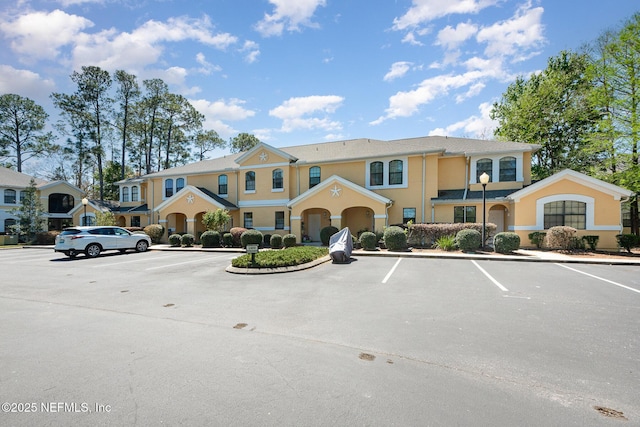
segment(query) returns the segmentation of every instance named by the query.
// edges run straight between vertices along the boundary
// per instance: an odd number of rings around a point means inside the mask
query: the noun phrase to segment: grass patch
[[[271,268],[293,266],[304,264],[315,260],[328,254],[328,248],[305,246],[298,246],[279,250],[264,250],[255,255],[256,268]],[[251,267],[251,254],[246,254],[232,260],[232,266],[239,268],[247,268]]]

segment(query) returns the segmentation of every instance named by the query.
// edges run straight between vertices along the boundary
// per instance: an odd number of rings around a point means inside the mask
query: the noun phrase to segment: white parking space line
[[[394,265],[384,278],[382,282],[382,284],[386,284],[389,279],[392,275],[396,269],[399,263],[401,262],[402,258],[398,258],[398,259]]]
[[[504,292],[508,292],[508,289],[501,284],[494,278],[485,270],[474,260],[470,261],[489,279],[501,290]]]
[[[175,257],[172,253],[171,255],[160,256],[156,255],[152,255],[150,258],[146,257],[142,258],[136,257],[137,259],[130,260],[111,263],[109,264],[98,264],[93,266],[93,268],[101,268],[115,266],[122,264],[135,263],[140,263],[147,260],[162,260],[160,259]]]
[[[209,256],[187,261],[171,264],[167,264],[159,266],[147,268],[146,267],[145,271],[157,270],[158,269],[173,267],[192,263],[204,262],[219,258],[228,257],[228,255],[224,254],[226,255],[213,256]]]
[[[578,270],[559,263],[555,263],[555,265],[557,265],[566,269],[594,278],[614,285],[640,294],[640,290],[630,287],[624,285],[595,275]]]

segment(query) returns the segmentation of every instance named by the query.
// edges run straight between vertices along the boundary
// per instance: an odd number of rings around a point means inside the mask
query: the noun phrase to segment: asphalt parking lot
[[[0,250],[0,364],[0,399],[3,403],[0,424],[20,426],[47,425],[218,425],[222,426],[343,425],[474,425],[640,426],[640,267],[472,260],[361,257],[346,265],[324,264],[309,270],[277,275],[235,275],[223,271],[237,254],[155,251],[70,260],[52,251],[37,249]]]

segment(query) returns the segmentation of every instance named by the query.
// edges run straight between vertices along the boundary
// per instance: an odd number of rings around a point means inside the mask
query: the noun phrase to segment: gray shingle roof
[[[463,200],[465,189],[457,189],[455,190],[442,190],[438,191],[438,197],[430,199],[434,201],[459,200]],[[507,189],[505,190],[487,190],[485,195],[487,200],[503,198],[519,190],[517,189]],[[465,200],[482,200],[482,191],[468,191]]]
[[[209,190],[203,187],[197,187],[198,189],[207,195],[215,200],[219,203],[227,208],[233,209],[237,209],[236,205],[221,197]]]
[[[9,169],[8,168],[0,167],[0,187],[17,188],[25,188],[29,187],[32,176]],[[42,185],[47,183],[47,181],[38,178],[34,178],[36,185]]]

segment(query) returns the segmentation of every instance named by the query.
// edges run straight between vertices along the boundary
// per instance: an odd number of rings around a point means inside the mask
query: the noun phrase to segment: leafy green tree
[[[499,102],[495,102],[490,116],[499,122],[494,134],[500,139],[541,145],[541,149],[534,153],[532,171],[534,178],[543,178],[565,168],[569,168],[585,172],[598,161],[598,153],[588,150],[589,136],[596,128],[600,115],[592,98],[591,93],[593,86],[587,72],[589,64],[588,55],[564,51],[549,59],[546,70],[532,75],[527,79],[520,77],[509,86]]]
[[[106,200],[119,201],[119,186],[115,183],[121,180],[121,166],[118,162],[112,161],[107,161],[103,172],[104,180],[104,196]],[[125,169],[125,178],[134,176],[133,172],[130,167],[126,166]]]
[[[207,211],[203,216],[202,222],[205,227],[209,230],[221,232],[225,229],[226,225],[230,222],[231,216],[227,210],[218,208],[216,211]]]
[[[17,226],[20,234],[24,235],[27,242],[31,242],[38,232],[44,231],[44,210],[37,193],[35,180],[32,178],[28,187],[25,191],[24,197],[19,208],[12,211],[12,214],[18,217],[18,224]]]
[[[236,153],[249,150],[260,143],[260,140],[252,134],[244,133],[240,133],[235,137],[230,140],[230,150],[232,153]]]
[[[226,145],[225,141],[219,137],[218,133],[214,130],[210,130],[206,131],[200,130],[195,135],[193,144],[195,148],[196,152],[194,157],[198,161],[202,161],[206,158],[205,155],[209,152],[219,148],[224,148]]]
[[[43,108],[32,100],[15,94],[5,94],[0,97],[0,155],[15,159],[15,166],[18,172],[22,172],[23,162],[33,157],[45,156],[55,152],[56,147],[53,143],[53,133],[44,131],[48,115]]]
[[[164,170],[172,167],[171,160],[172,155],[179,157],[180,152],[188,153],[189,150],[185,147],[189,141],[186,137],[186,134],[201,128],[205,117],[200,113],[189,103],[187,99],[180,95],[169,93],[164,96],[162,112],[162,122],[164,131],[163,136],[163,142],[165,158],[163,164]],[[160,158],[157,163],[161,163]]]
[[[146,92],[138,107],[138,129],[139,135],[143,137],[140,141],[144,154],[146,174],[153,173],[153,151],[157,144],[159,154],[159,144],[155,141],[156,135],[159,130],[161,115],[161,110],[165,97],[168,93],[168,87],[166,83],[160,79],[143,80]],[[158,153],[158,159],[161,157]]]
[[[133,119],[133,106],[141,94],[140,88],[135,75],[129,74],[123,70],[117,70],[114,74],[114,78],[117,84],[117,94],[116,99],[120,104],[120,109],[116,115],[116,121],[121,138],[121,164],[120,179],[124,179],[125,175],[126,157],[127,149],[130,145],[129,142],[131,138],[131,123]]]
[[[99,226],[113,226],[117,225],[114,213],[110,211],[105,211],[103,212],[96,212],[96,225]]]

